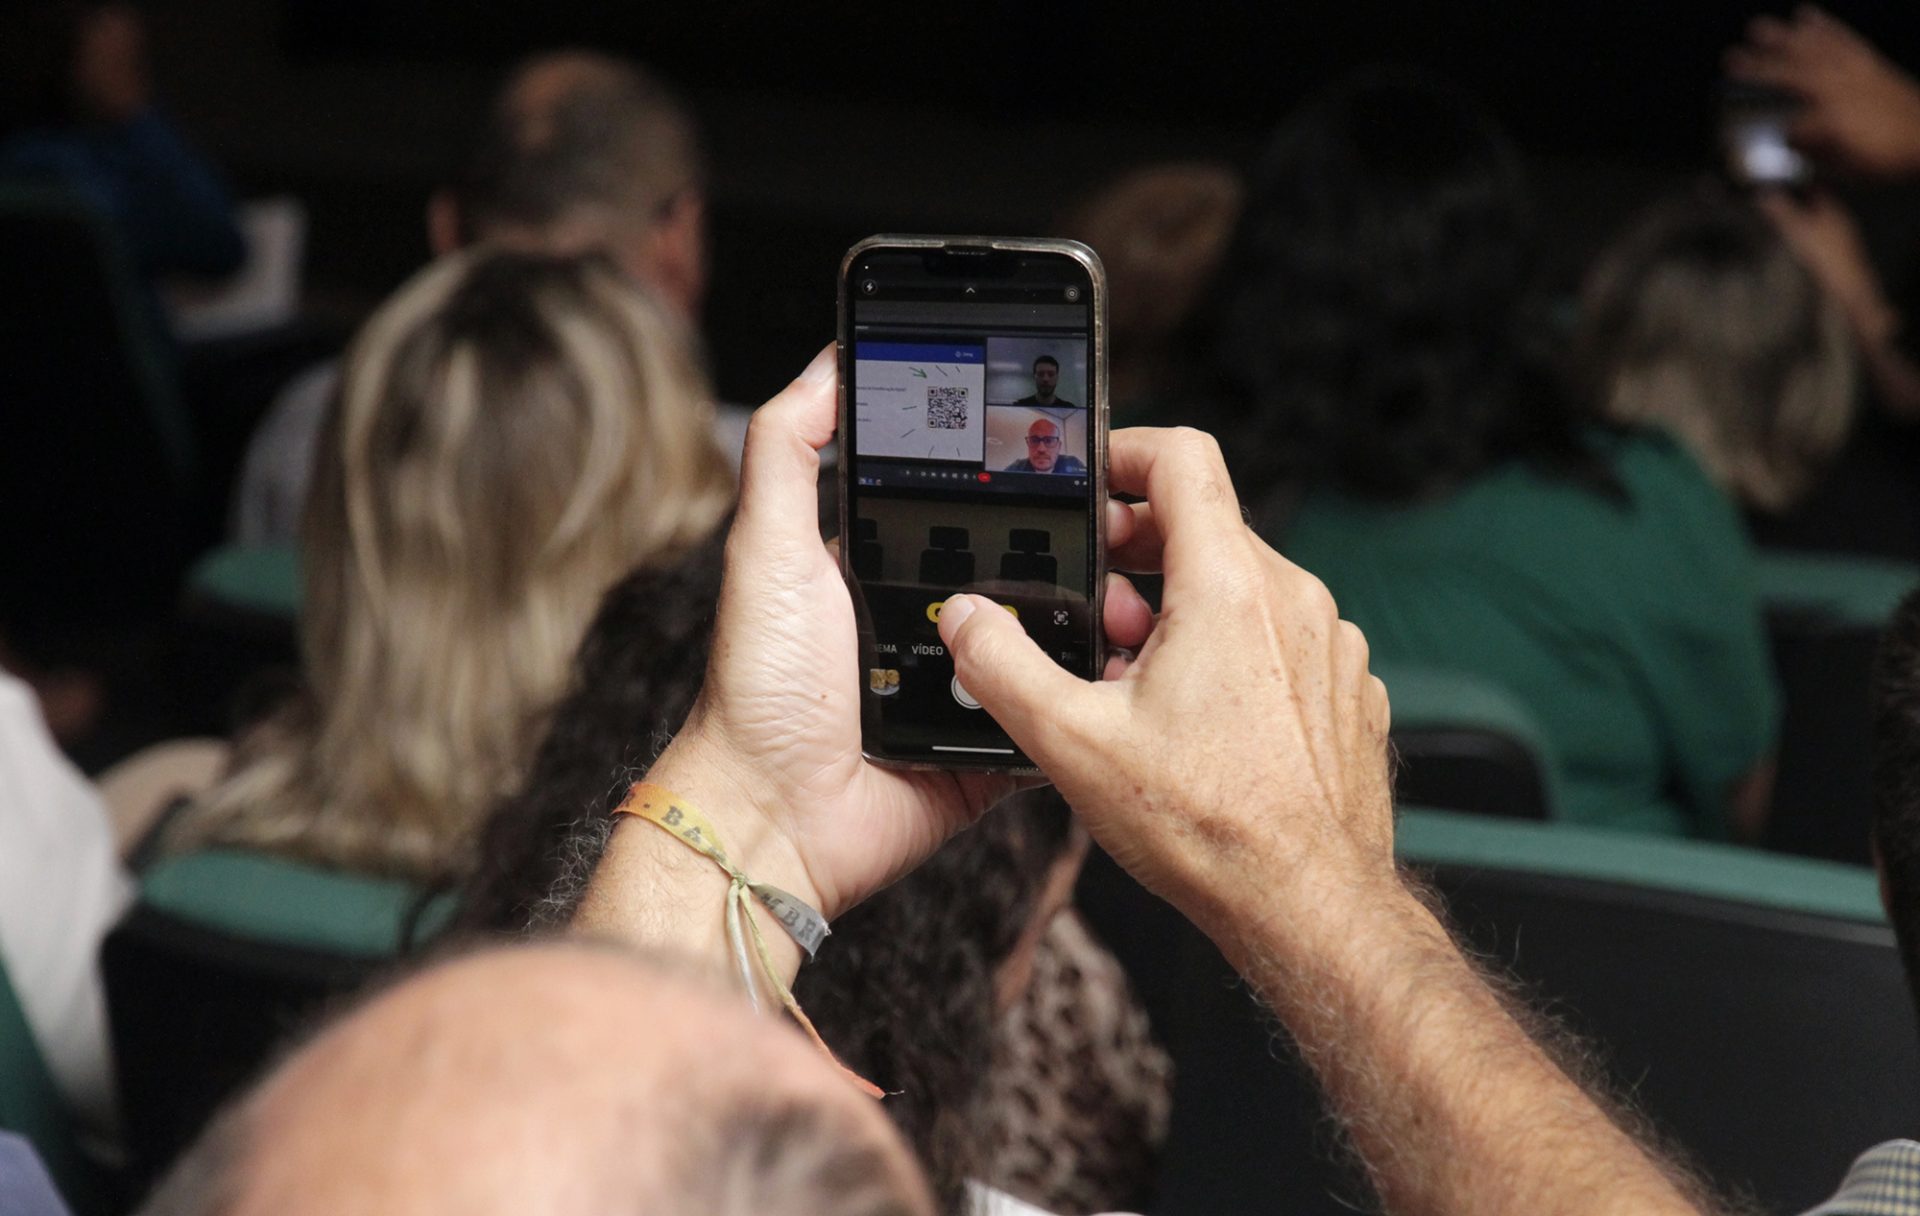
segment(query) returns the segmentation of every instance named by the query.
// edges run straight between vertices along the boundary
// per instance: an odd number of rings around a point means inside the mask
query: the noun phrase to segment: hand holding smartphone
[[[1096,678],[1104,659],[1100,604],[1105,580],[1104,515],[1107,431],[1104,269],[1090,248],[1067,240],[877,235],[854,246],[842,262],[839,290],[841,557],[858,620],[864,752],[877,762],[910,767],[1030,771],[1034,767],[959,683],[936,629],[940,604],[962,590],[986,595],[1012,612],[1053,661],[1086,679]]]

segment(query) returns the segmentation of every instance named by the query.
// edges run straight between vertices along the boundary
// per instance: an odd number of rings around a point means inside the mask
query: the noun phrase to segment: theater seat
[[[0,1129],[22,1136],[31,1143],[70,1207],[80,1214],[105,1210],[106,1188],[102,1173],[82,1152],[65,1103],[45,1063],[4,968],[0,966]]]
[[[1775,551],[1761,554],[1758,569],[1770,643],[1784,702],[1773,805],[1765,843],[1775,850],[1862,864],[1870,863],[1868,836],[1871,807],[1871,675],[1881,633],[1902,597],[1920,583],[1920,567],[1874,559]]]
[[[1398,825],[1399,856],[1427,872],[1470,942],[1526,981],[1536,1000],[1603,1046],[1607,1071],[1722,1186],[1750,1188],[1763,1211],[1798,1212],[1823,1198],[1862,1148],[1920,1126],[1920,1044],[1892,932],[1879,915],[1874,877],[1867,870],[1723,845],[1409,809]],[[1176,1097],[1155,1212],[1167,1216],[1292,1213],[1346,1216],[1364,1192],[1355,1177],[1332,1165],[1331,1124],[1293,1053],[1208,941],[1098,856],[1080,885],[1080,907],[1126,966],[1176,1064]]]
[[[1402,801],[1436,808],[1531,819],[1549,819],[1559,802],[1557,766],[1550,746],[1527,709],[1501,686],[1467,673],[1436,668],[1379,663],[1373,668],[1388,689],[1392,707],[1391,736],[1397,752],[1396,795]]]
[[[136,1188],[149,1183],[188,1145],[222,1102],[248,1082],[290,1036],[308,1025],[324,1007],[363,984],[400,952],[417,893],[407,884],[346,874],[242,852],[217,850],[166,858],[143,875],[140,899],[103,945],[102,965],[124,1110],[126,1148]],[[449,909],[441,903],[423,919],[423,929],[436,926]]]
[[[1014,528],[1009,531],[1009,552],[1002,555],[998,576],[1003,580],[1031,581],[1054,585],[1058,584],[1058,562],[1050,553],[1051,535],[1043,529]]]
[[[947,526],[929,527],[930,548],[922,552],[919,565],[920,582],[938,587],[957,588],[975,581],[976,556],[967,550],[970,545],[970,534],[966,528]]]
[[[39,633],[52,640],[156,618],[170,610],[185,565],[189,503],[197,487],[198,457],[192,424],[179,400],[158,321],[117,236],[92,209],[57,189],[0,185],[0,298],[8,301],[6,323],[0,326],[0,385],[5,385],[5,436],[0,445],[0,545],[0,617],[23,636]]]
[[[881,577],[883,566],[883,550],[878,541],[877,522],[871,519],[856,517],[852,566],[855,577],[866,581],[878,581]]]
[[[182,725],[182,730],[223,737],[247,720],[246,703],[264,693],[281,694],[298,683],[299,656],[297,629],[301,591],[298,553],[291,547],[225,547],[209,552],[192,566],[182,598],[176,637],[181,659],[178,703],[198,716]]]

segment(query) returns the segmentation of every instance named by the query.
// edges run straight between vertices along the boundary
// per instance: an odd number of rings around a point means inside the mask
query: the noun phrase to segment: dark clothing
[[[1077,409],[1081,408],[1074,403],[1057,397],[1049,401],[1041,402],[1036,394],[1014,401],[1013,405],[1035,406],[1045,408]]]
[[[1071,474],[1084,475],[1087,471],[1086,466],[1079,458],[1069,455],[1062,455],[1057,458],[1051,474]],[[1005,472],[1035,473],[1040,471],[1035,469],[1029,459],[1023,458],[1005,467]]]
[[[137,271],[149,278],[175,273],[222,277],[240,268],[246,252],[228,194],[212,170],[154,110],[148,110],[126,123],[113,126],[22,131],[0,144],[0,179],[43,182],[63,186],[106,217],[122,235]]]

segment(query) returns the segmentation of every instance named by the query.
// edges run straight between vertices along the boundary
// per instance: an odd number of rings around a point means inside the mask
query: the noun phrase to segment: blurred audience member
[[[670,563],[707,538],[732,502],[733,478],[711,435],[711,397],[681,322],[596,255],[563,258],[484,247],[446,257],[418,275],[373,317],[349,351],[336,404],[321,434],[302,542],[305,590],[303,649],[311,693],[244,741],[231,775],[171,825],[171,846],[227,845],[256,848],[328,865],[417,879],[459,872],[471,862],[471,836],[489,806],[521,778],[542,732],[546,710],[566,685],[569,659],[606,588],[634,566]]]
[[[1455,89],[1397,75],[1364,74],[1311,102],[1282,128],[1259,166],[1219,301],[1214,401],[1260,524],[1294,560],[1322,578],[1381,659],[1465,670],[1507,686],[1535,715],[1565,771],[1563,817],[1579,822],[1666,833],[1756,832],[1763,816],[1777,709],[1747,544],[1735,511],[1682,450],[1664,438],[1590,426],[1547,373],[1532,284],[1532,239],[1527,194],[1515,154],[1488,115]]]
[[[238,269],[246,253],[227,193],[210,167],[187,146],[154,106],[146,56],[144,24],[131,4],[59,0],[17,11],[0,46],[0,179],[45,181],[67,189],[108,217],[123,236],[136,267],[150,279],[173,274],[220,276]]]
[[[951,1209],[972,1181],[1058,1211],[1090,1212],[1137,1204],[1145,1197],[1168,1113],[1170,1072],[1116,963],[1067,908],[1086,844],[1055,795],[1029,793],[948,843],[927,864],[846,914],[795,986],[801,1002],[842,1061],[892,1094],[883,1108],[922,1157],[938,1194]],[[526,780],[490,817],[480,842],[478,868],[464,887],[455,932],[517,934],[558,930],[572,917],[628,784],[683,722],[699,689],[711,643],[722,561],[718,537],[672,570],[638,570],[609,592],[576,658],[572,690],[558,706]]]
[[[82,1126],[98,1140],[115,1133],[113,1073],[96,959],[102,939],[131,898],[131,884],[121,870],[107,813],[95,791],[59,751],[43,722],[34,693],[23,683],[0,671],[0,970],[16,994],[39,1055]]]
[[[434,195],[427,208],[427,236],[436,257],[481,240],[509,248],[565,254],[599,251],[674,311],[689,334],[695,334],[707,280],[703,153],[688,109],[659,82],[632,64],[588,52],[563,52],[532,58],[510,75],[477,138],[459,183]],[[338,364],[326,363],[299,375],[283,392],[249,446],[234,509],[234,540],[241,545],[289,544],[295,541],[321,418],[338,382]],[[736,459],[744,437],[745,411],[725,410],[715,416],[723,451]]]
[[[1578,360],[1584,387],[1608,417],[1623,425],[1660,427],[1678,438],[1719,486],[1750,509],[1777,514],[1793,506],[1826,468],[1847,438],[1854,411],[1854,365],[1842,314],[1760,213],[1721,193],[1695,195],[1654,207],[1602,256],[1589,275],[1582,298]]]
[[[1125,425],[1151,416],[1186,388],[1190,368],[1174,340],[1191,318],[1207,283],[1215,274],[1240,211],[1244,190],[1238,174],[1226,166],[1197,163],[1150,166],[1120,177],[1068,214],[1059,226],[1063,234],[1088,244],[1100,255],[1109,279],[1109,400],[1115,425]]]

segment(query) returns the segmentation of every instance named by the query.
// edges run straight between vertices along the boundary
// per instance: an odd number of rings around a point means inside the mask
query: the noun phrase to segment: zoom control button
[[[981,708],[981,704],[965,689],[956,675],[951,682],[950,688],[954,699],[962,706],[968,709],[977,710]]]

